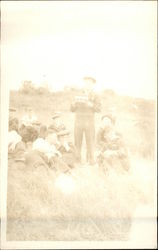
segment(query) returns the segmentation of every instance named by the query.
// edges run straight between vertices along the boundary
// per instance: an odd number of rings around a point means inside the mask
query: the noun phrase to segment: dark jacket
[[[76,113],[76,118],[82,119],[94,117],[94,113],[96,112],[100,112],[101,107],[100,98],[93,92],[86,96],[84,92],[83,93],[83,100],[77,100],[73,103],[71,105],[71,111]],[[92,102],[93,106],[92,107],[88,106],[88,101]],[[85,96],[85,100],[84,102],[84,98]]]
[[[124,143],[123,138],[121,134],[115,131],[113,131],[112,136],[110,136],[110,132],[109,134],[105,129],[101,128],[98,132],[97,137],[97,144],[101,152],[105,152],[107,150],[112,150],[118,153],[118,156],[126,157],[127,155],[127,150]]]
[[[36,150],[32,150],[28,152],[25,156],[25,163],[27,166],[38,167],[40,166],[49,167],[48,163],[49,164],[48,158],[43,154],[45,153],[42,153]]]

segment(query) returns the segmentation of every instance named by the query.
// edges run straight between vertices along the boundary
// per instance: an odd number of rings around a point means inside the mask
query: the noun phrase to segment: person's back
[[[51,157],[55,154],[55,148],[54,148],[44,139],[40,137],[39,137],[33,142],[31,150],[29,150],[25,156],[25,162],[27,166],[30,166],[34,168],[41,166],[49,167],[49,161]]]
[[[20,128],[19,132],[22,138],[22,141],[26,143],[32,142],[36,140],[38,137],[38,132],[34,127],[30,126],[23,126],[23,124]]]
[[[46,127],[42,126],[41,127],[39,137],[33,142],[32,149],[26,156],[26,162],[27,166],[28,164],[34,167],[37,167],[41,165],[50,168],[59,172],[66,172],[68,171],[68,167],[66,163],[62,161],[61,155],[56,146],[56,144],[54,140],[55,139],[50,136],[53,135],[53,136],[56,134],[51,134],[49,130],[46,130]]]

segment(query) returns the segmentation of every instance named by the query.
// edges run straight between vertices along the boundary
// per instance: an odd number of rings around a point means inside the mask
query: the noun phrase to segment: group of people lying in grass
[[[14,115],[10,115],[9,120],[8,149],[8,158],[10,162],[22,161],[28,166],[35,168],[42,166],[48,167],[57,171],[65,173],[78,166],[76,151],[75,147],[72,142],[70,138],[70,132],[66,128],[62,121],[62,114],[57,112],[52,115],[52,124],[47,127],[46,125],[42,124],[38,121],[36,116],[33,116],[30,109],[30,114],[26,116],[19,120]],[[101,124],[97,134],[96,143],[96,162],[101,168],[107,172],[109,168],[115,167],[115,169],[121,169],[128,172],[129,168],[128,153],[123,141],[123,139],[120,133],[116,132],[115,127],[115,120],[112,114],[106,114],[101,117]],[[12,107],[10,110],[10,114],[15,111]]]

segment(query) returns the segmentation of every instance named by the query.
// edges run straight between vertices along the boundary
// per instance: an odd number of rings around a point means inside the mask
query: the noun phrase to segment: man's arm
[[[91,99],[88,103],[88,106],[92,108],[94,112],[100,112],[101,110],[101,104],[99,96],[96,95],[94,96],[92,102]]]
[[[93,108],[95,112],[100,112],[101,110],[101,102],[99,96],[95,96],[94,103],[94,107]]]

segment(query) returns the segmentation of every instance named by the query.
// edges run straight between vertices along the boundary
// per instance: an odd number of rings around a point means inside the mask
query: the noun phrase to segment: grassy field
[[[111,91],[107,90],[100,94],[101,101],[102,107],[101,113],[96,114],[96,132],[100,124],[101,115],[112,110],[117,118],[117,122],[116,125],[118,129],[123,135],[126,143],[130,152],[135,155],[146,157],[150,159],[154,157],[155,145],[155,132],[156,127],[155,125],[156,119],[155,115],[156,111],[156,103],[153,101],[125,96],[120,96]],[[19,118],[23,116],[24,108],[28,105],[32,106],[40,121],[47,125],[51,124],[51,114],[55,111],[61,111],[63,114],[63,120],[67,128],[71,131],[72,139],[73,139],[74,114],[70,112],[70,104],[74,97],[76,93],[75,91],[69,91],[53,93],[48,93],[43,95],[35,94],[24,94],[20,92],[10,91],[10,106],[17,108],[17,115]]]
[[[131,169],[129,174],[116,174],[112,169],[107,177],[96,165],[95,167],[83,165],[73,170],[72,175],[66,176],[62,174],[57,176],[52,170],[43,168],[35,169],[26,168],[24,164],[20,163],[14,164],[9,163],[8,172],[8,187],[7,208],[8,214],[7,239],[10,240],[119,240],[127,240],[132,236],[130,234],[134,215],[138,207],[150,205],[153,210],[155,199],[155,180],[156,170],[154,162],[155,140],[155,105],[154,101],[121,96],[107,90],[102,93],[100,97],[102,102],[102,109],[101,113],[96,115],[96,130],[98,129],[101,115],[112,109],[116,113],[118,130],[123,134],[125,142],[127,146],[131,163]],[[29,95],[18,92],[10,92],[10,106],[17,108],[17,116],[21,118],[25,105],[31,105],[36,113],[41,122],[47,125],[51,124],[51,114],[55,111],[62,111],[65,124],[70,131],[73,140],[73,132],[74,114],[70,112],[70,103],[76,91],[65,91],[67,92],[49,93],[43,95],[35,94]]]

